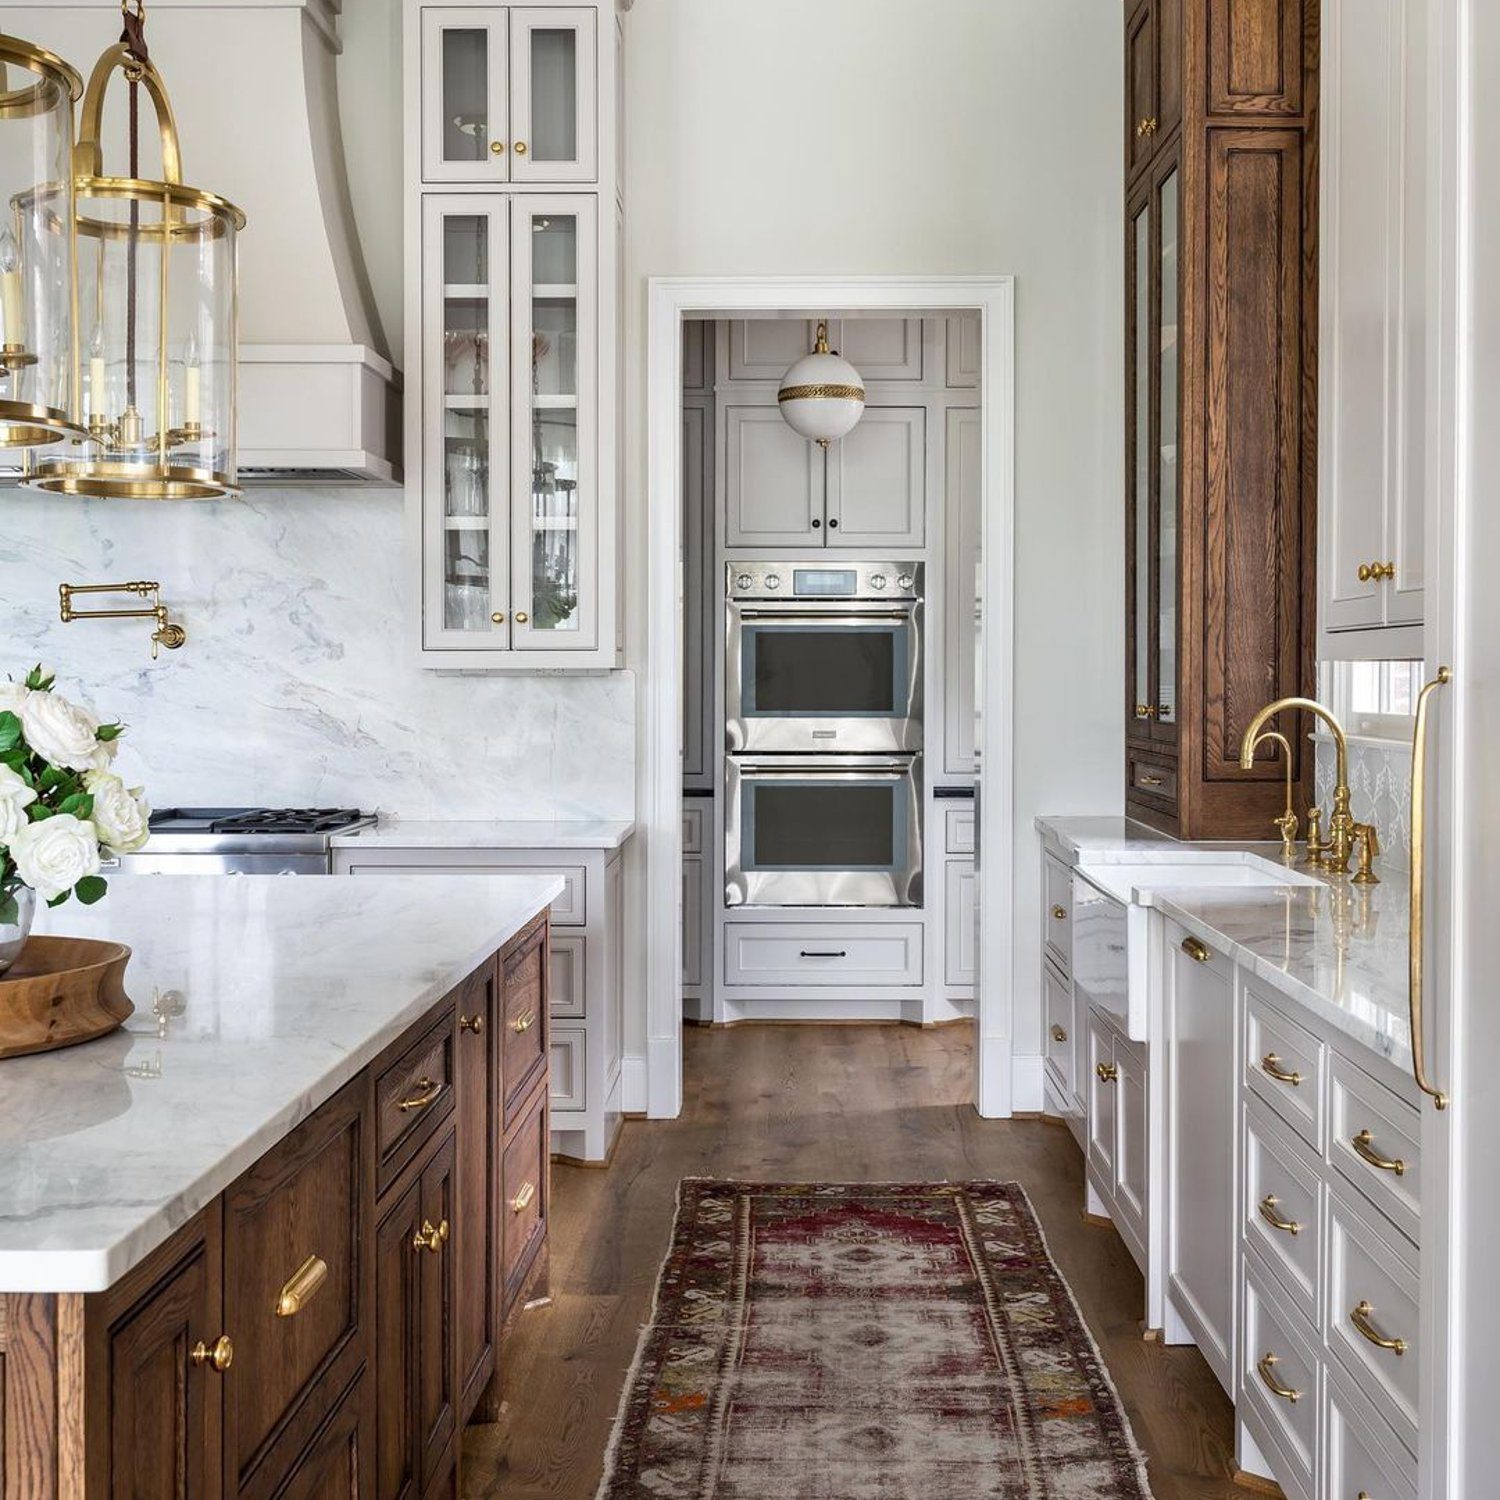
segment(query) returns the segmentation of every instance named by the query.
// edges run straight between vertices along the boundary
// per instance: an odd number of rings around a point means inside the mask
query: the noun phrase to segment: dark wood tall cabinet
[[[1130,814],[1184,838],[1268,837],[1283,805],[1286,764],[1274,743],[1264,745],[1252,771],[1239,769],[1240,734],[1257,709],[1275,697],[1313,691],[1315,674],[1317,215],[1318,0],[1135,0],[1125,16],[1126,618],[1126,802]],[[1293,776],[1304,804],[1312,776],[1311,748],[1292,734]]]

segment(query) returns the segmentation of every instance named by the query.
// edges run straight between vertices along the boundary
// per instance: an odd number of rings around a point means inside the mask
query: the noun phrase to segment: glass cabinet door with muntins
[[[589,650],[597,644],[598,618],[596,587],[598,543],[596,204],[591,196],[527,196],[514,202],[512,262],[512,639],[515,650]]]
[[[424,180],[437,182],[500,183],[509,180],[509,104],[508,12],[503,8],[448,6],[422,9],[422,147]]]
[[[1127,643],[1128,669],[1127,737],[1149,740],[1154,697],[1152,685],[1151,534],[1151,402],[1153,367],[1151,344],[1151,209],[1149,199],[1134,213],[1127,231],[1127,369],[1128,448],[1127,499],[1129,569],[1127,611],[1130,627]]]
[[[516,183],[587,182],[597,180],[597,11],[591,7],[515,7],[510,11],[511,121],[510,177]]]
[[[1178,255],[1179,225],[1179,176],[1175,169],[1164,178],[1158,191],[1159,369],[1156,500],[1157,518],[1156,563],[1156,665],[1155,721],[1160,737],[1175,739],[1177,694],[1179,477],[1178,447],[1180,393]]]
[[[506,502],[508,398],[507,323],[508,210],[504,201],[450,195],[426,200],[424,208],[424,268],[428,305],[424,312],[424,505],[423,509],[424,647],[462,650],[503,649],[509,645],[509,508]]]

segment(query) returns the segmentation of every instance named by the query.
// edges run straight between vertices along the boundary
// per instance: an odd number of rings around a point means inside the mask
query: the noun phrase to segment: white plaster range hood
[[[181,132],[185,179],[223,195],[244,209],[249,223],[240,240],[240,325],[239,470],[243,483],[391,482],[400,478],[401,378],[389,360],[354,224],[340,126],[336,73],[342,0],[148,0],[146,36],[152,56],[162,70]],[[0,29],[51,49],[85,74],[120,31],[120,0],[59,0],[22,4],[0,3]],[[106,110],[106,171],[125,172],[125,90],[115,83]],[[159,175],[148,103],[144,101],[142,176]]]

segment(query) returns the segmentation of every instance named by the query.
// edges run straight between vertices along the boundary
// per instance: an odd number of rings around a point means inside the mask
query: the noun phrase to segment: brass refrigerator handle
[[[1451,682],[1453,675],[1451,668],[1441,665],[1435,678],[1424,685],[1418,697],[1415,718],[1411,775],[1411,855],[1409,953],[1409,1012],[1414,1080],[1419,1090],[1433,1099],[1437,1109],[1445,1110],[1449,1102],[1448,1095],[1430,1083],[1426,1065],[1423,1008],[1424,947],[1424,876],[1426,833],[1426,734],[1429,700],[1436,689]]]

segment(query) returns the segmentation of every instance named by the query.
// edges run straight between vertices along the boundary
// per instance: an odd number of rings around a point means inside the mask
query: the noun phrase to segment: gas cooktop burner
[[[210,831],[216,833],[311,833],[336,832],[359,820],[363,815],[356,809],[261,809],[241,812],[214,819],[210,824]]]

